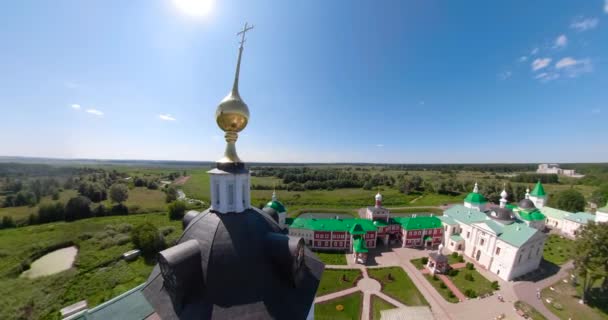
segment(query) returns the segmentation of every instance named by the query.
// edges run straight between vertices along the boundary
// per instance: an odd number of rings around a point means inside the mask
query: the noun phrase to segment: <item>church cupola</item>
[[[468,208],[471,208],[476,209],[480,211],[484,211],[486,207],[487,203],[487,199],[480,193],[479,192],[478,184],[476,182],[473,189],[473,192],[469,193],[467,196],[464,200],[464,206]]]
[[[542,184],[540,180],[539,180],[529,195],[529,199],[534,202],[535,206],[540,209],[541,208],[547,203],[547,195]]]
[[[508,201],[507,200],[508,195],[504,186],[503,185],[503,190],[500,195],[501,196],[500,203],[500,208],[505,208]]]
[[[375,207],[378,208],[382,207],[382,200],[383,198],[379,191],[375,196]]]

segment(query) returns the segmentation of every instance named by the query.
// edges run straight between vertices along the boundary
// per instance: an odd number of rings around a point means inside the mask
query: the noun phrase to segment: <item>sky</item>
[[[454,1],[418,0],[355,1],[349,0],[269,1],[197,0],[210,2],[210,11],[200,16],[179,8],[173,0],[20,0],[0,3],[0,156],[19,156],[69,158],[177,160],[214,161],[222,157],[225,144],[222,131],[217,127],[214,116],[217,105],[231,89],[238,50],[238,32],[246,21],[255,26],[247,35],[243,57],[239,90],[251,113],[249,125],[240,133],[236,148],[242,160],[253,162],[483,163],[528,162],[608,162],[608,3],[603,0],[569,1]]]

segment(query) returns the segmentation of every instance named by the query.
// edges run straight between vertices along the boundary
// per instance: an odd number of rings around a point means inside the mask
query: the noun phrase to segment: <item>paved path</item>
[[[545,316],[548,320],[559,320],[559,318],[552,313],[544,304],[541,299],[537,299],[537,290],[540,290],[553,284],[568,276],[569,272],[573,267],[572,261],[570,261],[561,266],[559,271],[554,275],[537,282],[527,281],[519,281],[514,287],[515,292],[519,300],[526,302],[532,306]]]
[[[360,291],[361,290],[357,287],[354,287],[340,291],[332,293],[318,297],[315,298],[314,302],[316,303],[323,302],[337,298],[350,294]]]
[[[438,275],[438,276],[444,283],[452,292],[458,298],[460,302],[467,300],[467,298],[458,288],[448,277],[442,274]]]

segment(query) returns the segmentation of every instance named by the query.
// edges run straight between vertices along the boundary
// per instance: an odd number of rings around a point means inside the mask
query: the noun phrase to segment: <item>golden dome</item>
[[[226,132],[240,132],[246,127],[249,119],[249,111],[248,106],[244,103],[236,90],[233,90],[221,101],[217,108],[215,116],[219,128]]]

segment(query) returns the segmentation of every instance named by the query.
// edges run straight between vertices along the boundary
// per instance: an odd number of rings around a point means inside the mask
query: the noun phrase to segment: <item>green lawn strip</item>
[[[463,268],[458,270],[457,275],[453,276],[448,276],[452,281],[464,295],[467,289],[474,290],[477,295],[480,296],[494,291],[491,286],[491,282],[485,278],[485,277],[475,270],[470,270]],[[473,281],[465,279],[467,273],[473,277]]]
[[[428,303],[407,274],[399,267],[389,267],[387,268],[368,268],[368,273],[370,277],[379,281],[382,286],[382,292],[403,303],[410,306],[428,305]]]
[[[423,264],[423,258],[419,258],[417,259],[413,259],[409,261],[418,269],[421,270],[425,268],[425,264]]]
[[[579,284],[575,289],[570,282],[565,284],[563,281],[558,281],[558,282],[549,287],[543,289],[541,292],[542,301],[549,310],[558,317],[565,320],[570,319],[600,320],[604,320],[608,319],[608,313],[596,307],[579,303],[581,286]],[[551,303],[547,303],[547,299],[551,299]],[[605,305],[604,310],[608,309]],[[551,286],[554,290],[550,290]],[[597,285],[599,288],[599,283]],[[606,303],[604,299],[604,304]]]
[[[533,307],[530,305],[522,301],[516,301],[514,304],[517,309],[521,310],[533,320],[546,320],[547,318],[545,317]]]
[[[429,274],[425,274],[424,276],[429,282],[446,301],[453,303],[457,303],[459,302],[458,298],[454,295],[450,297],[451,290],[448,288],[441,288],[442,280],[438,278],[433,278],[433,276]]]
[[[548,261],[557,265],[561,265],[570,260],[573,255],[574,251],[574,241],[569,239],[564,238],[560,236],[551,234],[548,237],[544,247],[543,254],[543,258]]]
[[[381,298],[376,295],[371,294],[371,305],[372,319],[375,320],[380,320],[381,318],[381,311],[384,310],[392,309],[397,308],[397,307]]]
[[[325,269],[320,282],[319,287],[317,291],[317,296],[322,296],[331,293],[347,289],[355,286],[357,281],[362,277],[361,271],[358,269]]]
[[[359,320],[361,317],[361,313],[363,297],[362,292],[355,292],[355,293],[324,302],[315,304],[315,319],[320,320]],[[344,308],[340,311],[335,308],[340,305]]]
[[[316,256],[327,265],[347,265],[346,257],[344,252],[315,252]]]
[[[129,234],[128,229],[144,222],[149,222],[160,228],[170,228],[174,230],[166,236],[167,244],[173,243],[181,234],[181,221],[169,221],[166,213],[158,214],[119,216],[86,219],[68,223],[60,222],[0,231],[0,319],[10,319],[25,318],[38,319],[59,318],[58,310],[66,306],[84,299],[88,301],[89,307],[93,307],[144,282],[154,266],[144,263],[142,258],[130,263],[118,259],[121,254],[133,248],[132,242],[124,240]],[[32,279],[17,277],[14,271],[23,261],[27,260],[50,247],[67,242],[73,242],[79,249],[74,268],[54,275]]]

